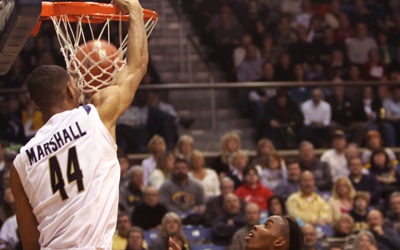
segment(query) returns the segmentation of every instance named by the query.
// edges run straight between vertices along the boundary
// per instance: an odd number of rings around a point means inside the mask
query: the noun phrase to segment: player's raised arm
[[[113,3],[117,4],[119,8],[128,11],[130,19],[129,24],[127,50],[127,64],[116,76],[110,86],[100,91],[94,95],[91,102],[95,105],[99,113],[101,119],[108,130],[110,131],[111,135],[115,137],[115,123],[119,116],[128,108],[132,101],[136,91],[147,69],[148,58],[147,37],[144,25],[143,16],[143,10],[138,0],[114,0]]]

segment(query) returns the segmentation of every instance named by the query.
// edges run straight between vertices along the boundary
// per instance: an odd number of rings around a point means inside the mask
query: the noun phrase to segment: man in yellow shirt
[[[290,196],[287,201],[287,205],[288,211],[290,215],[298,218],[304,222],[309,224],[316,225],[324,225],[329,224],[332,220],[332,214],[331,210],[329,206],[321,196],[314,192],[315,182],[313,174],[309,171],[304,171],[301,177],[300,184],[300,191],[295,193]]]
[[[125,250],[127,245],[127,234],[129,230],[132,226],[129,216],[127,214],[121,213],[122,214],[118,214],[117,225],[117,230],[115,234],[113,235],[113,239],[112,250]]]

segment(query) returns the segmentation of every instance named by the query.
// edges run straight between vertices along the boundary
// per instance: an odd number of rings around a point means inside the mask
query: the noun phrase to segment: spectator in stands
[[[119,199],[119,204],[128,215],[132,215],[133,211],[134,211],[135,207],[142,203],[142,198],[143,192],[146,187],[143,182],[143,169],[139,166],[134,166],[128,171],[129,181],[124,186],[120,188]]]
[[[344,51],[344,48],[342,44],[334,39],[334,33],[332,28],[330,27],[325,27],[323,31],[323,37],[320,39],[314,39],[312,46],[313,46],[313,51],[315,55],[317,61],[324,65],[328,65],[331,60],[331,56],[333,51],[336,50]]]
[[[271,61],[274,64],[278,62],[279,56],[283,51],[281,47],[275,43],[274,39],[272,35],[268,34],[263,38],[262,57],[265,60]]]
[[[144,234],[143,230],[139,227],[133,227],[128,231],[127,236],[127,245],[126,250],[144,250],[146,249],[142,247],[144,239]]]
[[[169,178],[170,174],[172,171],[174,165],[175,159],[174,153],[170,151],[162,153],[158,158],[157,161],[157,165],[155,169],[153,170],[148,178],[148,184],[149,186],[154,187],[158,190],[164,182],[165,180]]]
[[[342,43],[342,44],[346,44],[348,40],[348,39],[353,38],[356,36],[356,31],[354,27],[350,26],[349,18],[348,18],[347,14],[343,13],[342,12],[339,16],[339,27],[334,30],[334,36],[335,40],[336,40]]]
[[[230,194],[234,192],[234,182],[228,177],[223,177],[220,182],[220,185],[221,195],[214,197],[207,201],[205,210],[203,216],[203,220],[205,228],[206,227],[211,227],[214,219],[223,213],[223,198],[228,194]],[[245,206],[245,202],[240,198],[239,198],[241,205],[241,211],[243,211]]]
[[[132,226],[130,219],[128,214],[124,213],[119,213],[118,216],[117,221],[117,225],[115,234],[113,236],[112,250],[125,250],[127,245],[127,235],[128,231]]]
[[[242,198],[246,203],[253,202],[258,204],[261,210],[267,210],[268,206],[267,202],[269,198],[273,195],[272,191],[266,187],[262,186],[261,182],[260,182],[257,169],[255,167],[247,166],[243,171],[243,175],[244,181],[242,185],[234,192],[237,196]]]
[[[375,49],[377,48],[377,44],[375,40],[373,38],[367,37],[368,31],[368,29],[365,23],[358,23],[356,29],[356,35],[358,35],[354,38],[349,38],[347,42],[347,45],[348,57],[351,63],[357,64],[359,65],[367,62],[368,58],[368,54],[371,49]]]
[[[168,212],[163,218],[161,224],[161,229],[159,234],[158,234],[156,239],[152,240],[152,241],[149,245],[149,250],[166,250],[168,249],[165,243],[170,235],[171,235],[176,232],[180,234],[180,235],[184,235],[183,231],[182,230],[182,224],[181,220],[178,215],[174,212]],[[185,239],[185,243],[184,241],[183,245],[187,245],[189,244],[186,238]]]
[[[334,235],[331,237],[326,238],[323,243],[323,248],[326,249],[324,248],[332,249],[333,246],[338,247],[340,248],[338,249],[349,249],[353,245],[351,244],[349,239],[352,232],[352,230],[354,222],[351,216],[347,214],[341,214],[334,222],[332,226],[333,232],[334,230]]]
[[[400,42],[399,43],[400,35],[400,13],[396,13],[393,18],[393,19],[395,26],[389,28],[388,33],[388,38],[389,42],[395,46],[398,46]]]
[[[345,86],[334,86],[334,95],[327,99],[327,101],[330,105],[332,110],[332,114],[331,127],[332,131],[342,130],[346,133],[349,133],[353,135],[353,141],[358,145],[362,145],[367,129],[366,123],[367,117],[361,104],[353,101],[354,97],[352,98],[345,95]]]
[[[390,65],[392,61],[396,61],[397,57],[397,49],[393,46],[390,44],[388,44],[388,39],[387,35],[384,31],[380,31],[378,34],[379,54],[379,61],[385,64],[386,65]]]
[[[300,64],[304,63],[309,62],[312,60],[313,53],[312,52],[312,46],[310,42],[308,40],[307,29],[303,26],[299,26],[297,29],[297,41],[291,45],[289,46],[288,51],[290,53],[292,60],[294,64]]]
[[[318,15],[314,15],[311,19],[310,22],[310,26],[308,32],[308,40],[311,44],[312,43],[316,40],[324,38],[323,37],[323,26],[322,21],[323,23],[322,17]]]
[[[129,163],[129,161],[126,155],[120,154],[122,155],[118,155],[118,159],[121,171],[120,178],[120,187],[124,186],[125,183],[129,181],[128,171],[130,166]]]
[[[237,231],[246,224],[245,218],[243,213],[241,211],[239,198],[233,194],[229,194],[224,197],[223,209],[224,213],[216,218],[215,219],[212,226],[213,243],[222,246],[226,246],[230,245],[232,237],[235,233]]]
[[[396,157],[392,149],[384,147],[384,142],[381,136],[378,131],[374,130],[372,130],[367,132],[365,141],[366,141],[367,150],[364,151],[362,155],[362,164],[367,165],[370,161],[370,159],[373,151],[376,150],[383,148],[387,154],[391,163],[391,164],[395,164],[397,162]]]
[[[351,180],[352,184],[356,191],[364,191],[369,193],[371,197],[371,204],[375,204],[379,202],[381,195],[381,187],[378,181],[374,175],[368,174],[363,174],[363,167],[362,162],[360,157],[351,157],[348,161],[348,165],[350,172],[349,179]]]
[[[375,176],[381,185],[382,189],[382,198],[387,199],[393,191],[400,191],[400,173],[396,165],[391,165],[387,153],[382,149],[373,151],[370,162],[371,164],[370,173]]]
[[[369,225],[369,229],[373,234],[376,240],[376,245],[379,250],[397,250],[400,245],[400,239],[399,235],[395,230],[388,227],[384,225],[384,221],[383,214],[379,210],[373,209],[369,211],[367,219]]]
[[[243,182],[243,172],[244,168],[248,165],[248,156],[242,151],[240,150],[232,154],[231,159],[231,164],[233,165],[234,169],[228,172],[226,176],[230,178],[234,181],[235,185],[235,190],[241,186]]]
[[[253,42],[252,36],[249,34],[244,34],[241,39],[241,43],[240,46],[236,47],[233,52],[233,58],[235,69],[239,67],[246,58],[246,56],[247,52],[246,52],[248,45],[252,44]],[[257,58],[259,58],[261,57],[260,52],[257,48]]]
[[[364,4],[364,0],[355,0],[354,3],[355,8],[355,12],[351,13],[350,18],[351,16],[351,22],[352,26],[353,26],[359,23],[365,23],[369,30],[376,31],[377,26],[377,22],[376,18],[373,17],[370,12]]]
[[[329,127],[331,120],[331,108],[329,104],[323,100],[323,93],[319,88],[315,88],[312,93],[312,98],[301,105],[301,110],[303,114],[304,118],[304,135],[305,139],[312,141],[317,147],[324,147],[327,143],[330,134]]]
[[[320,158],[321,161],[328,163],[331,172],[332,180],[333,182],[339,178],[348,174],[347,167],[347,161],[345,155],[345,151],[347,143],[344,132],[340,130],[336,130],[333,135],[333,149],[324,152]]]
[[[351,64],[349,67],[349,71],[348,76],[347,76],[344,78],[348,81],[362,81],[361,74],[359,66],[355,65],[356,64]],[[348,87],[350,93],[360,94],[359,88],[353,87]]]
[[[286,49],[292,44],[296,42],[296,36],[294,32],[292,30],[289,17],[283,15],[280,19],[277,29],[275,40],[277,44],[281,45],[284,49]]]
[[[354,249],[357,250],[378,250],[378,248],[376,246],[376,241],[374,236],[370,231],[366,230],[362,231],[357,235],[357,236],[354,242]]]
[[[390,65],[388,67],[389,74],[391,74],[393,72],[397,72],[400,67],[400,47],[399,45],[396,49],[396,55],[394,59],[392,60],[391,61]],[[400,18],[400,15],[399,16]]]
[[[235,233],[232,238],[232,242],[229,248],[231,250],[245,250],[245,246],[246,242],[245,239],[249,232],[253,227],[259,223],[260,219],[261,212],[260,209],[256,203],[248,203],[245,208],[245,217],[246,225]]]
[[[261,184],[266,187],[273,191],[275,191],[279,183],[283,181],[287,180],[287,170],[285,165],[282,165],[282,161],[283,159],[279,154],[278,152],[274,151],[267,155],[267,157],[265,165],[266,166],[261,172],[259,175],[260,177]]]
[[[293,81],[295,78],[293,65],[291,60],[291,56],[288,52],[284,52],[279,56],[279,60],[278,62],[275,66],[275,75],[277,80],[280,81]]]
[[[203,207],[205,198],[203,186],[199,182],[192,179],[188,177],[189,168],[188,164],[185,160],[181,159],[176,159],[169,179],[166,180],[162,185],[159,190],[160,196],[160,203],[166,207],[168,211],[179,212],[193,212],[202,213],[204,209]]]
[[[287,180],[284,180],[279,183],[275,190],[275,195],[279,195],[285,199],[290,196],[290,195],[299,191],[300,190],[300,186],[301,170],[300,165],[298,161],[293,160],[288,162],[287,166],[287,170],[288,176]]]
[[[2,140],[0,140],[0,171],[3,171],[5,167],[4,154],[6,148],[10,146],[8,141]]]
[[[221,139],[221,144],[220,155],[216,157],[213,161],[211,166],[217,173],[220,177],[222,177],[232,168],[230,165],[230,158],[232,154],[240,149],[240,138],[238,134],[234,132],[230,132],[223,135]]]
[[[293,216],[301,220],[305,223],[308,223],[314,225],[325,225],[329,224],[332,220],[332,213],[329,205],[325,202],[321,196],[314,192],[315,183],[313,174],[309,171],[303,171],[300,182],[300,191],[289,196],[287,202],[287,206],[289,215]]]
[[[339,28],[339,23],[340,15],[342,14],[340,1],[338,0],[333,0],[330,5],[329,12],[325,14],[324,19],[326,24],[333,29],[335,29]]]
[[[15,215],[16,210],[15,205],[15,201],[10,187],[6,187],[3,192],[2,197],[2,203],[0,206],[0,226],[9,218],[14,215]]]
[[[217,173],[212,169],[206,168],[203,154],[198,150],[194,150],[190,157],[190,162],[191,170],[189,173],[189,177],[195,179],[200,182],[204,190],[205,198],[208,198],[216,196],[220,194],[219,186],[219,179]]]
[[[144,160],[143,160],[141,165],[143,170],[143,174],[144,184],[147,185],[148,183],[148,179],[151,173],[156,167],[158,158],[161,154],[165,152],[166,148],[166,146],[164,138],[158,135],[154,135],[150,140],[148,144],[148,148],[151,155],[150,157]]]
[[[3,101],[4,102],[0,102],[0,139],[10,141],[8,142],[16,144],[21,143],[25,143],[25,137],[24,132],[23,125],[20,119],[10,114],[9,105],[8,103]]]
[[[269,216],[277,215],[278,216],[287,216],[287,212],[286,208],[285,201],[281,196],[277,195],[274,195],[270,197],[268,201],[268,205],[269,211],[268,209]]]
[[[310,21],[312,17],[314,14],[311,9],[312,5],[310,0],[303,0],[301,4],[301,13],[297,14],[295,18],[297,25],[301,25],[308,29],[309,27]]]
[[[16,216],[17,215],[13,215],[13,216],[6,220],[2,226],[1,225],[0,236],[0,248],[3,249],[22,249],[22,245],[19,234],[17,221]]]
[[[252,160],[251,165],[252,166],[261,166],[261,168],[264,168],[265,166],[266,158],[269,153],[275,150],[275,147],[272,141],[268,139],[264,138],[262,139],[260,139],[257,144],[257,156]]]
[[[318,243],[317,233],[315,228],[313,225],[309,224],[305,224],[302,228],[304,236],[304,245],[303,250],[320,250],[320,248],[317,243]]]
[[[315,185],[319,191],[331,191],[332,185],[332,179],[330,169],[328,164],[317,159],[315,156],[314,148],[312,143],[307,141],[303,141],[299,146],[300,160],[300,166],[302,171],[307,170],[311,171],[313,174],[313,182],[315,180]]]
[[[368,53],[368,60],[367,62],[363,64],[363,79],[367,80],[368,81],[378,81],[382,79],[387,79],[388,75],[388,74],[386,66],[383,62],[380,62],[379,53],[377,48],[372,48]]]
[[[258,56],[258,51],[257,47],[253,44],[249,44],[246,48],[246,57],[244,61],[238,66],[237,71],[237,78],[238,82],[249,82],[254,81],[262,77],[263,73],[262,71],[263,59]]]
[[[143,193],[143,203],[138,205],[135,209],[131,217],[132,225],[137,226],[147,231],[150,230],[160,230],[161,226],[161,221],[164,216],[168,211],[163,205],[159,203],[159,194],[157,189],[153,187],[147,187]]]
[[[395,192],[391,194],[390,199],[390,211],[389,211],[387,216],[392,228],[397,231],[400,236],[400,192]]]
[[[194,148],[194,140],[192,136],[188,135],[183,135],[179,137],[177,144],[177,152],[176,154],[178,158],[184,159],[187,161],[191,160],[190,159],[190,156]]]
[[[300,133],[301,127],[303,123],[304,117],[297,104],[288,94],[286,90],[278,89],[277,95],[268,100],[265,105],[261,120],[262,127],[264,127],[263,136],[271,139],[274,144],[279,149],[283,149],[292,147],[297,144]],[[285,138],[290,138],[290,135],[292,135],[292,139],[282,139]],[[290,133],[288,132],[288,128],[291,128]]]
[[[357,232],[368,229],[367,219],[368,209],[370,202],[370,195],[368,192],[358,191],[355,196],[354,198],[353,209],[348,213],[352,217],[354,221],[353,232]]]
[[[396,131],[396,141],[398,145],[400,142],[400,128],[399,130],[400,124],[400,89],[399,87],[395,87],[393,91],[392,97],[384,100],[383,103],[383,107],[385,108],[386,114],[386,120],[387,120],[395,127]]]
[[[327,203],[331,206],[333,220],[338,220],[342,214],[347,214],[353,209],[353,205],[355,194],[355,190],[352,185],[351,181],[346,177],[341,177],[334,182],[332,196]]]
[[[310,99],[313,88],[311,87],[299,86],[301,87],[291,87],[290,90],[290,96],[296,101],[298,105],[300,105],[309,99]],[[296,64],[294,67],[294,72],[296,80],[299,84],[305,82],[306,80],[305,71],[305,67],[301,64]]]

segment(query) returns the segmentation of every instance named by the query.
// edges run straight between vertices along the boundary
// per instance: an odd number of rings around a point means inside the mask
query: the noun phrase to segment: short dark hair
[[[144,238],[144,234],[143,230],[139,227],[135,226],[131,228],[130,228],[127,233],[126,238],[128,238],[130,234],[130,233],[135,232],[137,232],[141,234],[143,240],[145,237]]]
[[[246,177],[249,173],[251,170],[255,171],[256,174],[258,174],[258,173],[257,169],[253,166],[248,166],[244,168],[243,173],[243,177]]]
[[[289,165],[295,164],[299,164],[300,166],[300,161],[297,159],[289,159],[286,164],[288,168]]]
[[[27,84],[30,96],[35,103],[41,108],[48,106],[53,106],[65,100],[65,92],[64,90],[71,78],[71,77],[66,70],[59,66],[53,65],[44,65],[36,68],[29,76],[27,80]]]
[[[178,158],[176,158],[174,164],[175,165],[179,163],[184,163],[188,166],[189,166],[188,162],[184,159]]]

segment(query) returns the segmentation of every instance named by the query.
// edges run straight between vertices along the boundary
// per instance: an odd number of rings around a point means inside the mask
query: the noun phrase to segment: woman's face
[[[162,153],[163,149],[163,145],[161,141],[162,140],[157,140],[159,139],[155,140],[152,146],[153,152],[157,154]]]
[[[275,170],[279,169],[280,162],[279,161],[276,157],[270,156],[268,158],[268,165],[270,169]]]
[[[228,151],[232,153],[233,152],[237,151],[238,149],[238,144],[236,140],[237,139],[231,138],[227,140],[227,147]]]
[[[266,143],[264,143],[261,148],[260,151],[261,151],[261,155],[265,156],[271,152],[272,150],[272,148]]]
[[[366,234],[363,234],[360,238],[358,244],[358,249],[363,250],[367,250],[372,246],[372,242],[370,237]]]
[[[351,233],[352,229],[352,224],[350,223],[351,222],[345,219],[342,219],[340,222],[340,228],[341,232],[347,235]]]
[[[169,172],[171,172],[174,166],[175,158],[176,157],[172,154],[169,154],[166,160],[167,162],[166,166],[166,170]]]
[[[347,195],[349,192],[349,188],[347,184],[344,180],[342,180],[338,182],[337,189],[338,194],[341,196]]]
[[[168,234],[170,234],[174,232],[177,232],[179,229],[179,225],[176,221],[176,220],[170,217],[166,220],[165,224],[166,222],[166,230]]]
[[[236,157],[236,158],[233,164],[236,169],[241,172],[243,171],[243,170],[247,164],[247,162],[246,157],[239,155],[241,156]]]
[[[271,214],[280,216],[284,216],[283,213],[281,204],[278,199],[273,199],[271,202],[269,209],[271,213]]]
[[[370,138],[368,142],[369,147],[372,149],[377,149],[381,147],[381,145],[380,138],[378,136],[374,136]]]
[[[251,186],[257,184],[259,180],[258,174],[254,170],[250,170],[244,179],[247,184]]]
[[[203,161],[202,157],[201,157],[197,155],[193,155],[192,158],[191,165],[192,163],[192,168],[194,169],[198,169],[202,167],[203,167]]]
[[[373,160],[376,166],[381,167],[379,168],[383,168],[385,167],[386,157],[383,153],[379,153],[374,156]]]
[[[180,149],[181,153],[187,155],[185,154],[189,154],[192,151],[193,147],[191,141],[187,139],[188,140],[183,140],[181,144]]]
[[[366,201],[364,199],[360,198],[358,198],[355,202],[355,209],[362,211],[365,211],[366,210],[368,205]]]

